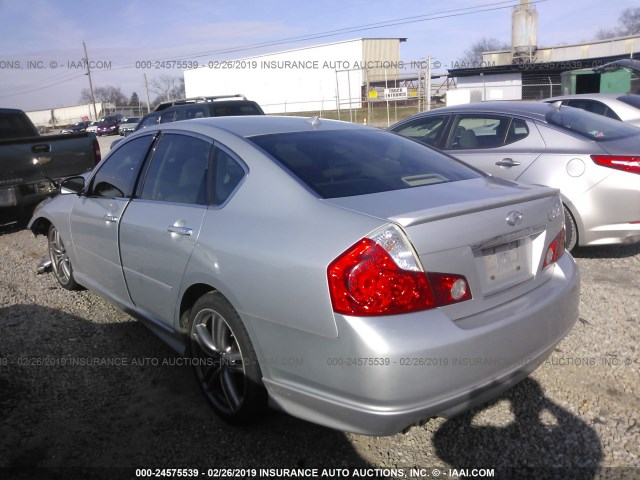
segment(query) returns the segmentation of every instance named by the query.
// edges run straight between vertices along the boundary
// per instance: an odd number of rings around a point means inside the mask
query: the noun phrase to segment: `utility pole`
[[[84,49],[86,66],[87,68],[87,73],[89,81],[90,91],[93,108],[94,114],[94,118],[97,122],[98,118],[95,103],[94,91],[93,90],[91,75],[86,45],[84,41],[83,40],[83,45]]]
[[[147,100],[147,113],[150,113],[150,103],[148,85],[147,80],[146,73],[143,74],[144,78],[144,81],[146,94]]]
[[[426,99],[426,110],[429,111],[431,110],[431,56],[427,56],[427,65],[425,77],[426,83],[426,93],[425,91]]]

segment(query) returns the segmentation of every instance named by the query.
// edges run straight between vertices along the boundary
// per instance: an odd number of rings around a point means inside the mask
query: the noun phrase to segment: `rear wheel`
[[[73,273],[73,268],[65,246],[57,228],[53,224],[49,227],[48,234],[48,245],[49,255],[53,272],[59,284],[64,288],[70,290],[78,290],[83,288],[75,280]]]
[[[261,380],[262,376],[257,357],[247,332],[238,314],[226,299],[219,292],[211,292],[202,296],[195,304],[191,311],[189,319],[189,352],[197,380],[207,400],[219,417],[231,424],[245,424],[256,420],[267,407],[267,394]]]
[[[578,234],[576,225],[573,217],[570,211],[564,205],[564,212],[566,233],[565,248],[567,251],[571,251],[577,244],[578,238]]]

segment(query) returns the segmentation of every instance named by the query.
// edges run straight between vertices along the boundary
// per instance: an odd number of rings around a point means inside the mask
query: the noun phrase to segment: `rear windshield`
[[[241,102],[229,102],[229,103],[218,105],[214,105],[213,116],[230,116],[253,115],[260,115],[263,113],[257,105],[257,104]]]
[[[20,112],[0,112],[0,139],[19,138],[29,137],[38,135],[31,123],[26,115]]]
[[[549,123],[596,141],[604,141],[622,139],[640,134],[640,130],[637,128],[612,119],[576,108],[562,106],[547,113],[545,117]]]
[[[619,97],[617,97],[617,99],[623,102],[636,108],[640,109],[640,95],[631,94],[627,94]]]
[[[482,174],[449,157],[416,142],[388,132],[369,130],[339,130],[333,131],[302,132],[274,134],[253,137],[249,139],[277,160],[322,198],[346,197],[425,186],[440,183],[479,178]]]

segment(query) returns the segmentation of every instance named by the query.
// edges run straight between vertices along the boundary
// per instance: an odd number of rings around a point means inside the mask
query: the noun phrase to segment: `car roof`
[[[210,117],[170,122],[149,127],[145,131],[160,130],[181,130],[194,131],[204,134],[210,133],[215,129],[221,129],[244,138],[260,135],[295,132],[327,130],[338,130],[361,129],[379,130],[373,128],[342,121],[322,119],[315,117],[277,116],[256,115],[244,115],[240,116],[232,116]]]
[[[491,101],[489,102],[479,102],[439,108],[419,114],[411,118],[442,113],[481,113],[498,114],[517,115],[535,120],[544,121],[547,113],[556,107],[548,103],[528,101]]]
[[[543,100],[545,102],[557,100],[561,100],[580,99],[580,98],[587,99],[595,99],[593,100],[602,99],[615,99],[628,94],[622,93],[587,93],[583,94],[564,95],[551,97]]]

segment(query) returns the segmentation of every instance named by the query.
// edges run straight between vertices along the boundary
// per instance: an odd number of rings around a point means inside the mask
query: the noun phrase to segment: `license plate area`
[[[480,249],[477,253],[480,266],[484,294],[489,295],[523,282],[532,276],[531,267],[531,251],[532,237],[525,237],[512,241]]]

